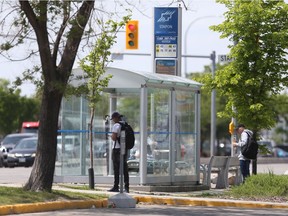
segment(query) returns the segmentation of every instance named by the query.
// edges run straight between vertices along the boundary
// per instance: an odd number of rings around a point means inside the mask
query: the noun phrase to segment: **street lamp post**
[[[211,95],[211,134],[210,152],[210,156],[216,155],[215,154],[215,150],[216,132],[216,91],[217,90],[213,89]],[[214,50],[212,54],[211,53],[212,67],[212,76],[214,79],[216,68],[216,53]]]
[[[198,21],[203,19],[212,18],[219,17],[221,16],[211,15],[207,15],[209,16],[205,16],[194,19],[192,22],[190,22],[185,32],[184,39],[185,43],[184,50],[185,55],[187,55],[187,49],[188,45],[187,47],[188,41],[187,43],[188,37],[188,33],[193,24],[194,24]],[[184,64],[184,74],[182,74],[186,76],[187,72],[187,58],[185,58],[184,61],[185,61]]]
[[[215,89],[212,90],[211,99],[211,122],[210,147],[210,156],[215,155],[215,151],[216,131],[216,93]],[[185,59],[185,64],[184,71],[186,77],[187,71],[187,57],[190,55],[187,55],[187,40],[188,32],[193,24],[200,20],[208,18],[219,17],[214,15],[210,15],[212,16],[205,16],[197,18],[190,23],[187,28],[185,32],[184,41],[185,39],[185,44],[184,48],[185,56],[187,56]],[[216,54],[214,50],[213,52],[209,57],[212,61],[212,77],[214,77],[216,68]]]

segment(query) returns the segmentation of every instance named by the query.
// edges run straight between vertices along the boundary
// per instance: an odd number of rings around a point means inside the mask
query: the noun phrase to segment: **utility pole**
[[[216,132],[216,91],[217,90],[213,89],[211,95],[211,135],[210,152],[210,156],[216,155],[215,154],[215,150]],[[211,55],[212,65],[212,78],[216,77],[215,76],[216,66],[216,53],[214,50]]]

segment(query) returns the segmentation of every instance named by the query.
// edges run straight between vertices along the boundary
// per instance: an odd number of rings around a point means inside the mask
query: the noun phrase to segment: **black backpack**
[[[133,148],[135,143],[135,138],[134,131],[130,125],[126,122],[122,123],[123,122],[119,122],[121,126],[121,131],[124,130],[125,130],[125,144],[126,150],[129,150]],[[119,142],[120,144],[120,140],[119,138]]]
[[[257,142],[253,136],[254,135],[252,135],[247,132],[246,132],[248,136],[247,143],[241,147],[241,152],[244,157],[248,159],[252,159],[253,160],[257,158],[258,151],[258,147],[259,147]]]

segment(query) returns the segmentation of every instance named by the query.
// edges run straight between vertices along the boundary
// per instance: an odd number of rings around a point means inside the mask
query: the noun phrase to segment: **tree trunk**
[[[90,154],[90,168],[93,168],[94,158],[93,159],[94,154],[93,141],[93,128],[94,114],[95,110],[96,109],[92,108],[90,110],[91,114],[90,112],[90,123],[89,127],[90,125],[89,132],[89,138]]]
[[[94,162],[94,156],[93,139],[93,122],[95,109],[93,108],[91,108],[90,111],[90,117],[89,134],[89,141],[88,139],[90,146],[90,168],[88,169],[89,179],[89,187],[90,189],[94,189],[95,187],[94,174],[94,170],[93,166]]]
[[[30,177],[24,188],[33,191],[46,191],[51,192],[55,167],[55,162],[57,150],[57,139],[58,119],[62,97],[68,82],[82,36],[83,36],[84,30],[90,17],[95,1],[83,1],[81,5],[77,10],[75,16],[72,16],[69,22],[71,22],[71,26],[69,29],[69,37],[64,37],[65,25],[60,26],[56,41],[53,41],[54,47],[51,49],[49,40],[50,36],[48,35],[47,22],[49,16],[48,1],[39,1],[39,3],[31,5],[29,1],[19,1],[22,10],[26,15],[36,34],[38,43],[44,83],[40,115],[40,125],[38,133],[38,142],[36,156]],[[64,49],[58,54],[59,47],[62,41],[65,45]],[[57,59],[58,56],[62,58]],[[68,7],[70,5],[64,5]],[[57,62],[59,62],[58,67]]]
[[[32,169],[30,177],[24,188],[25,189],[33,191],[44,191],[51,192],[52,188],[54,172],[55,168],[55,163],[57,151],[57,140],[58,120],[59,112],[62,98],[63,94],[56,90],[52,91],[45,91],[44,89],[41,107],[40,121],[40,125],[38,133],[38,138],[37,153],[35,159],[34,165]]]

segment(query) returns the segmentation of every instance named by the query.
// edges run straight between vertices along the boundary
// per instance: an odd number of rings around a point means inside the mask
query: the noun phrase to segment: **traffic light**
[[[136,20],[131,20],[126,23],[126,49],[138,49],[138,21]]]

